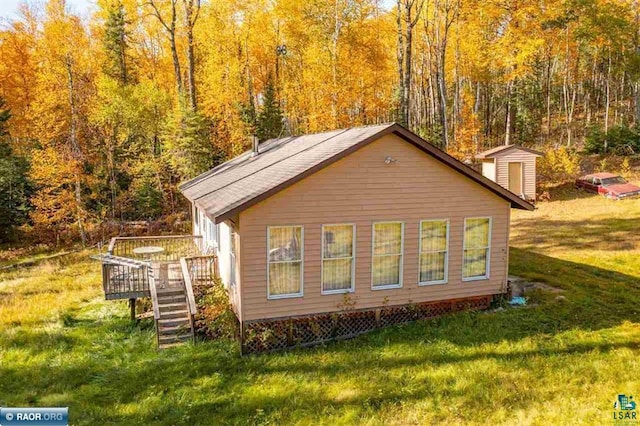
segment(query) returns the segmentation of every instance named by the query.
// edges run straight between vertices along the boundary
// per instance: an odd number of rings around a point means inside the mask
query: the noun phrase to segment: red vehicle
[[[576,180],[575,184],[576,188],[585,190],[601,194],[608,198],[617,200],[634,196],[640,196],[640,187],[626,182],[623,178],[618,175],[610,173],[597,173],[586,175]]]

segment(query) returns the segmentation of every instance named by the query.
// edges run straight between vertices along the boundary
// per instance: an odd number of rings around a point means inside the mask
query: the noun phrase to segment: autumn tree
[[[92,94],[92,65],[87,34],[79,19],[68,14],[64,0],[50,0],[47,4],[42,38],[37,47],[37,53],[41,58],[36,84],[37,96],[35,120],[35,132],[42,147],[33,153],[31,176],[40,188],[33,201],[34,209],[32,216],[35,224],[59,231],[65,229],[73,222],[82,242],[87,243],[86,224],[89,213],[85,207],[85,190],[89,177],[85,172],[85,166],[88,159],[88,131],[85,118],[87,106]]]

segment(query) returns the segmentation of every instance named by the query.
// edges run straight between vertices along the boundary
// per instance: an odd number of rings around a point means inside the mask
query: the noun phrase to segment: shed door
[[[519,162],[509,162],[508,167],[509,178],[508,183],[509,187],[507,188],[512,192],[519,195],[523,194],[523,163]]]

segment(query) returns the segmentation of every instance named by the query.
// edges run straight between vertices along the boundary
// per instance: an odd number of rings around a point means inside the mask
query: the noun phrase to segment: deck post
[[[136,317],[136,298],[131,298],[129,299],[129,303],[130,311],[131,321],[135,321]]]

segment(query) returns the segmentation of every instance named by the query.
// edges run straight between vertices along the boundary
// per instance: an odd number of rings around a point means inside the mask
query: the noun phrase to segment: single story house
[[[232,306],[241,325],[244,352],[283,347],[354,335],[375,327],[461,309],[487,307],[494,296],[507,292],[510,208],[532,210],[534,206],[394,122],[270,140],[241,155],[179,186],[193,206],[194,231],[218,254],[220,276],[229,290]],[[339,315],[350,318],[342,323],[336,322]]]
[[[536,159],[544,154],[543,153],[529,148],[515,145],[503,145],[483,152],[475,156],[482,162],[482,175],[495,182],[524,199],[535,201],[536,197]]]

